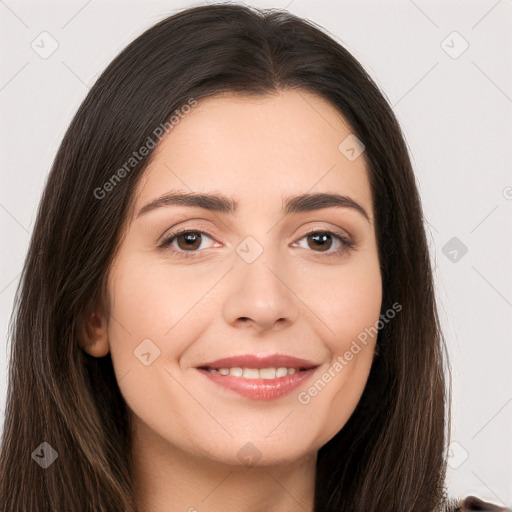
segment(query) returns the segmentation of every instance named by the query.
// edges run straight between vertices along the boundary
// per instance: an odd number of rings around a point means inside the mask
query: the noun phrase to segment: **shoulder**
[[[489,502],[483,500],[473,495],[470,495],[458,500],[454,500],[449,509],[445,512],[469,512],[473,511],[490,512],[512,512],[512,509],[505,507]]]

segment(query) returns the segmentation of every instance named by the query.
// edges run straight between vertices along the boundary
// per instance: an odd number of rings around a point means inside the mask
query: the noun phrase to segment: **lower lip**
[[[274,379],[250,379],[228,375],[224,376],[219,374],[214,374],[207,370],[201,369],[197,369],[203,374],[216,384],[236,392],[243,396],[256,400],[267,401],[279,398],[286,395],[295,389],[314,374],[315,369],[301,371],[297,373]]]

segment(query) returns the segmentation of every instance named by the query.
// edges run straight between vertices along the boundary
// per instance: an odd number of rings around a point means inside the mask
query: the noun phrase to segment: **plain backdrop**
[[[503,505],[512,505],[512,242],[512,136],[512,0],[452,1],[328,1],[276,0],[272,2],[247,2],[258,7],[285,8],[322,26],[363,64],[390,102],[402,126],[411,154],[425,213],[442,320],[453,374],[453,438],[448,474],[448,491],[455,496],[474,494]],[[130,42],[152,24],[183,8],[202,4],[179,1],[106,1],[96,0],[31,2],[0,0],[0,116],[1,172],[0,207],[1,252],[0,297],[0,417],[3,421],[7,384],[8,322],[44,183],[67,126],[88,91],[104,68]]]

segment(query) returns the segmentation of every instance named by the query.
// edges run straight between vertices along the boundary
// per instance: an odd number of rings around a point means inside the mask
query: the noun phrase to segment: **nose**
[[[284,328],[294,323],[298,317],[298,300],[292,289],[291,276],[275,258],[271,259],[261,255],[256,261],[249,263],[238,261],[230,275],[231,285],[226,292],[228,296],[224,304],[223,313],[226,322],[236,328],[252,328],[258,331],[265,331]]]

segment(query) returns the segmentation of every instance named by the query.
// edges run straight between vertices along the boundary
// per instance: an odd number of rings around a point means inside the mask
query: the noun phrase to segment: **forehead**
[[[256,202],[262,207],[268,207],[268,202],[277,201],[280,205],[283,197],[304,193],[333,192],[350,196],[362,204],[371,216],[371,194],[364,153],[355,159],[347,157],[346,148],[352,140],[353,132],[338,110],[322,97],[303,90],[288,90],[272,95],[253,97],[234,95],[224,95],[202,100],[178,121],[161,140],[138,186],[136,209],[169,190],[182,190],[186,192],[207,192],[216,191],[237,198],[242,205],[245,198],[253,198],[252,209]]]

